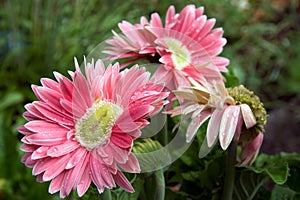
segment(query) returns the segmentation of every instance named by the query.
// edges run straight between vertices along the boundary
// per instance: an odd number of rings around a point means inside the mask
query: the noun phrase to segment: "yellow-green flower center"
[[[242,136],[248,138],[245,140],[251,140],[255,137],[256,137],[258,133],[264,132],[264,126],[266,123],[267,117],[267,113],[262,102],[260,100],[258,96],[257,96],[251,91],[247,89],[242,85],[239,86],[231,88],[227,88],[227,90],[230,96],[235,100],[236,104],[248,104],[251,109],[255,117],[256,121],[257,122],[255,126],[249,129],[245,129],[241,132],[245,133]]]
[[[77,122],[75,126],[75,137],[78,142],[88,150],[91,150],[100,146],[106,143],[110,137],[112,130],[112,128],[119,116],[122,114],[123,110],[119,105],[110,102],[104,101],[96,101],[91,108],[89,108],[86,112]]]
[[[176,69],[181,70],[185,67],[189,65],[191,62],[191,55],[189,50],[179,41],[173,38],[164,38],[164,41],[168,47],[169,51],[172,53],[171,57]]]

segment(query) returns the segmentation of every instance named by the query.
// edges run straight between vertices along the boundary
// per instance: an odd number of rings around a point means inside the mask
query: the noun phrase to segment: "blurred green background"
[[[25,104],[36,100],[30,88],[30,84],[39,84],[40,77],[48,77],[53,78],[52,71],[58,71],[63,74],[67,74],[67,70],[73,70],[73,57],[77,57],[80,63],[83,59],[83,55],[87,55],[100,43],[112,35],[111,28],[118,32],[117,23],[124,19],[133,23],[138,22],[141,15],[148,17],[153,12],[158,12],[163,17],[170,4],[175,5],[176,11],[180,11],[185,5],[192,3],[198,6],[205,6],[205,13],[208,17],[217,19],[217,27],[223,27],[225,36],[228,41],[221,56],[231,59],[230,74],[238,77],[238,83],[243,84],[260,96],[269,113],[269,119],[266,129],[265,140],[261,151],[271,154],[283,151],[300,153],[300,31],[300,4],[298,0],[207,0],[189,1],[173,0],[161,1],[157,0],[139,1],[129,0],[125,1],[117,0],[88,1],[80,0],[69,1],[49,0],[29,0],[25,1],[13,0],[7,1],[1,0],[0,11],[0,135],[0,199],[58,199],[58,195],[50,195],[47,191],[48,183],[39,184],[31,174],[31,169],[26,168],[20,161],[22,153],[19,149],[21,136],[15,129],[26,121],[22,118]],[[232,77],[228,81],[234,81]]]

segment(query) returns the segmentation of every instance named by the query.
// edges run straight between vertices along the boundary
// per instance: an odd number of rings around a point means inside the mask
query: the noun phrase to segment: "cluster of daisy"
[[[75,59],[75,72],[69,72],[70,79],[56,72],[54,74],[56,80],[41,78],[41,86],[32,85],[32,89],[38,100],[26,105],[26,111],[23,116],[28,122],[17,130],[23,134],[21,150],[26,152],[21,161],[34,170],[32,172],[40,182],[51,181],[48,192],[53,193],[60,191],[60,197],[67,197],[72,190],[77,190],[78,195],[82,196],[88,189],[92,182],[101,194],[105,188],[112,189],[117,185],[130,192],[135,191],[130,183],[121,171],[136,173],[140,172],[139,163],[132,151],[134,142],[141,134],[141,129],[150,123],[147,119],[155,115],[165,107],[171,116],[182,115],[186,118],[192,118],[186,133],[186,142],[191,142],[200,126],[209,118],[206,137],[202,145],[210,149],[219,141],[222,149],[226,150],[232,141],[237,142],[241,148],[237,158],[239,165],[244,166],[251,163],[258,153],[263,137],[263,126],[265,122],[266,113],[258,98],[251,92],[242,86],[231,88],[225,88],[223,73],[227,72],[228,59],[218,56],[222,51],[227,39],[222,38],[223,32],[222,28],[213,28],[216,19],[208,19],[203,13],[203,7],[197,8],[193,5],[188,5],[180,13],[176,13],[173,5],[167,10],[164,26],[158,13],[152,14],[150,22],[143,16],[138,24],[134,24],[124,21],[119,24],[120,34],[113,32],[114,37],[106,41],[108,45],[103,52],[108,55],[106,59],[120,62],[105,67],[101,60],[84,63],[83,71]],[[135,65],[127,67],[141,59],[146,59],[154,63],[159,63],[159,67],[152,76],[146,69]],[[179,106],[171,108],[175,100],[179,102]]]

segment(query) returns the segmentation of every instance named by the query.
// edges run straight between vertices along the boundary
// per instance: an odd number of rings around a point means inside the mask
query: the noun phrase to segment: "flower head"
[[[242,160],[243,164],[248,163],[254,157],[262,142],[262,137],[256,137],[261,134],[264,123],[265,123],[266,113],[262,105],[257,96],[242,86],[227,90],[225,87],[223,82],[202,82],[201,84],[192,79],[190,79],[193,86],[189,87],[179,87],[179,89],[173,92],[180,98],[184,99],[183,103],[178,107],[168,112],[174,116],[182,114],[192,118],[187,130],[187,142],[191,141],[199,128],[206,120],[210,118],[208,124],[205,145],[206,143],[208,148],[212,148],[218,139],[223,150],[227,149],[233,139],[237,141],[245,151],[241,156],[240,160]],[[255,151],[252,150],[255,146]]]
[[[115,34],[114,38],[106,41],[110,46],[104,52],[110,55],[108,59],[131,58],[125,65],[142,58],[148,57],[157,58],[156,62],[162,64],[155,73],[153,77],[155,80],[164,83],[171,90],[177,89],[179,85],[190,85],[187,77],[191,77],[196,80],[200,80],[204,77],[207,79],[222,79],[220,72],[227,72],[226,66],[230,63],[228,59],[217,56],[222,52],[223,47],[226,43],[226,39],[222,38],[223,32],[222,28],[212,29],[215,23],[215,19],[208,19],[203,13],[203,7],[197,8],[193,5],[187,5],[181,12],[176,14],[174,6],[170,6],[166,14],[165,25],[162,24],[161,18],[157,13],[151,14],[151,20],[149,21],[144,17],[141,18],[141,23],[133,25],[125,21],[119,24],[123,34]]]
[[[140,168],[137,160],[131,152],[134,140],[141,134],[140,129],[148,124],[147,119],[159,111],[166,102],[165,99],[169,93],[162,92],[164,87],[149,81],[150,74],[146,72],[144,68],[139,68],[135,66],[130,69],[126,69],[121,72],[118,63],[105,69],[102,61],[98,59],[97,63],[85,63],[85,77],[75,61],[76,72],[69,72],[71,80],[58,73],[54,73],[56,81],[45,78],[41,79],[42,86],[31,86],[38,100],[26,105],[24,116],[29,122],[17,129],[23,134],[21,150],[26,152],[22,159],[26,166],[33,168],[33,175],[37,175],[37,180],[41,182],[50,181],[49,192],[54,193],[60,191],[60,196],[65,197],[73,190],[77,189],[78,195],[82,196],[93,182],[100,193],[106,188],[111,189],[117,185],[132,193],[134,189],[120,170],[127,172],[139,172]]]

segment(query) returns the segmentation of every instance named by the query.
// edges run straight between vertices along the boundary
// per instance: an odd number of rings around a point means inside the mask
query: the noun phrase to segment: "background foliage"
[[[217,0],[161,1],[157,0],[139,1],[129,0],[125,1],[115,0],[88,1],[80,0],[71,1],[47,0],[30,0],[26,1],[10,0],[2,0],[0,6],[0,148],[0,199],[58,199],[58,195],[50,195],[47,191],[48,184],[36,183],[35,179],[31,174],[31,170],[25,167],[20,161],[22,154],[19,149],[21,136],[17,133],[16,128],[25,122],[22,116],[25,104],[35,100],[29,84],[38,84],[41,77],[53,77],[52,71],[58,71],[64,75],[69,69],[73,70],[73,57],[77,57],[79,61],[101,42],[111,36],[111,29],[118,30],[117,23],[124,19],[133,23],[139,21],[139,16],[143,15],[147,17],[153,12],[158,12],[163,16],[170,4],[174,4],[177,12],[190,2],[199,6],[205,6],[205,13],[208,17],[217,19],[217,26],[223,27],[225,36],[228,42],[222,55],[231,59],[230,71],[227,84],[240,83],[255,91],[264,103],[269,112],[269,120],[266,128],[265,139],[262,150],[265,154],[273,154],[283,152],[300,152],[300,75],[299,71],[300,53],[300,4],[298,0]],[[165,174],[167,186],[166,198],[172,199],[178,196],[175,183],[181,183],[180,196],[198,199],[214,196],[216,198],[222,182],[214,182],[209,180],[220,180],[223,172],[221,167],[224,160],[223,154],[214,153],[215,162],[210,162],[209,157],[202,160],[195,160],[199,148],[196,142],[182,158],[176,161]],[[275,186],[272,193],[266,195],[276,200],[283,193],[290,194],[293,198],[299,195],[299,163],[298,156],[288,157],[283,154],[284,159],[293,161],[292,168],[287,168],[289,176],[285,186]],[[275,157],[264,164],[263,155],[254,167],[257,173],[271,173],[266,166],[277,163],[279,158]],[[248,179],[252,179],[254,172],[238,172]],[[253,180],[254,186],[262,182],[263,176]],[[241,184],[240,187],[247,187],[246,192],[255,189],[253,185],[245,186]],[[135,183],[143,183],[143,179],[138,178]],[[244,194],[234,193],[242,198]],[[203,189],[203,193],[199,194],[199,188]],[[266,194],[261,192],[262,198]],[[146,192],[147,188],[141,192]]]

